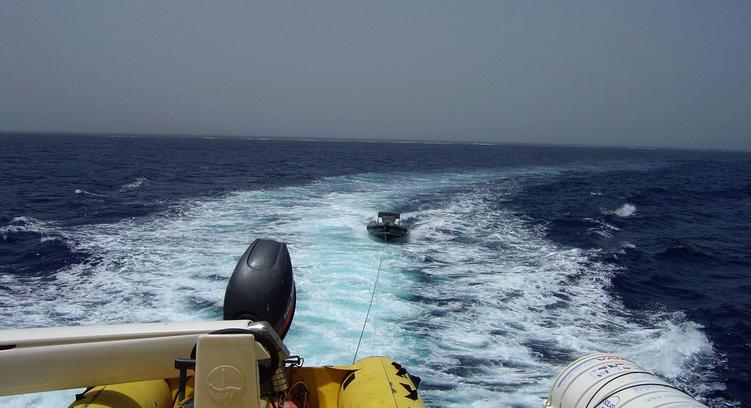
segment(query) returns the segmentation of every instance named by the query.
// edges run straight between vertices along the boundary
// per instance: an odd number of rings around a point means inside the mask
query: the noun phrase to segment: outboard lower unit
[[[294,315],[296,300],[296,292],[289,253],[286,244],[271,240],[261,239],[256,239],[243,254],[234,270],[227,287],[224,300],[223,316],[225,320],[249,319],[255,321],[266,321],[271,325],[280,337],[284,338],[290,327]]]

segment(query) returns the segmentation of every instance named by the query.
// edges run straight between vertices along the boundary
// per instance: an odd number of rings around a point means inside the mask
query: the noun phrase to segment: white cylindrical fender
[[[608,354],[594,354],[580,358],[569,365],[556,379],[544,407],[549,408],[647,408],[668,407],[695,408],[706,407],[687,394],[652,374],[626,358]]]

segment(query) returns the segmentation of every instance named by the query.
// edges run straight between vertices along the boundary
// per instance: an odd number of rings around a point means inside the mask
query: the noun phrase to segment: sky
[[[0,5],[0,131],[221,135],[267,137],[426,140],[436,141],[646,146],[751,150],[751,1],[420,1],[176,1],[33,1],[1,0]]]

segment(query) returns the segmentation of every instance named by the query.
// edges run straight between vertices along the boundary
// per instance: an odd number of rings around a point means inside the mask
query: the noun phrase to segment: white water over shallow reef
[[[298,293],[297,312],[286,342],[293,354],[304,356],[306,365],[350,364],[354,354],[381,256],[383,262],[373,307],[358,356],[389,355],[422,378],[421,395],[430,407],[482,407],[503,406],[540,407],[555,376],[574,358],[595,351],[622,354],[671,381],[696,390],[724,386],[702,381],[719,358],[699,326],[675,312],[627,310],[608,290],[615,267],[598,261],[595,250],[564,247],[545,239],[544,231],[502,204],[529,178],[545,178],[556,170],[478,171],[459,174],[369,174],[326,178],[308,185],[255,191],[237,191],[218,198],[184,202],[181,212],[172,211],[110,224],[86,225],[56,231],[54,225],[43,225],[50,239],[64,239],[77,249],[96,255],[84,263],[64,267],[51,278],[35,280],[14,275],[4,276],[0,282],[13,296],[0,298],[0,325],[10,327],[220,319],[225,286],[238,258],[254,238],[272,238],[289,244]],[[402,211],[402,221],[412,229],[408,243],[385,245],[369,238],[364,226],[380,210]],[[0,406],[64,405],[72,401],[72,391],[0,399]]]

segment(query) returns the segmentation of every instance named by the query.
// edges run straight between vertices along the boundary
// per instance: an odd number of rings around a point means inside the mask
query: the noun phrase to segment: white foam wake
[[[410,371],[423,377],[425,399],[433,406],[495,406],[500,404],[539,407],[555,375],[572,359],[586,352],[601,351],[621,353],[666,377],[681,378],[685,385],[697,387],[715,353],[700,327],[678,316],[657,312],[647,319],[632,314],[608,290],[614,269],[597,261],[597,253],[559,246],[545,239],[544,232],[528,225],[522,217],[502,205],[528,176],[544,177],[544,171],[518,173],[424,174],[376,174],[331,178],[305,186],[236,193],[214,200],[186,203],[186,211],[178,216],[164,214],[108,225],[86,226],[68,231],[80,248],[95,257],[89,263],[69,266],[58,272],[53,282],[18,276],[3,277],[0,287],[0,324],[6,327],[209,319],[219,319],[226,282],[239,256],[254,238],[268,237],[289,243],[298,290],[298,308],[287,342],[293,352],[305,356],[307,364],[346,364],[351,362],[366,312],[379,258],[385,256],[376,299],[359,355],[390,355],[406,363]],[[402,218],[413,228],[409,243],[385,246],[368,238],[364,226],[378,210],[406,209]],[[20,397],[13,404],[24,405],[29,397]]]
[[[406,247],[408,268],[416,269],[424,283],[418,290],[420,301],[426,308],[409,323],[422,339],[419,345],[425,354],[413,360],[412,366],[426,365],[427,398],[438,406],[496,406],[499,402],[503,405],[540,406],[553,378],[571,360],[589,352],[611,352],[629,356],[660,375],[694,388],[703,382],[703,377],[685,378],[699,359],[708,364],[698,370],[706,372],[714,357],[712,345],[697,325],[678,316],[655,311],[645,319],[625,309],[608,289],[615,268],[597,261],[597,252],[561,247],[546,240],[543,231],[532,228],[512,212],[494,203],[503,199],[504,188],[489,188],[477,188],[455,196],[447,202],[414,215],[417,219],[413,244]],[[507,194],[513,194],[513,182],[499,180],[499,184],[508,183]],[[431,262],[424,261],[426,255],[430,256]]]

